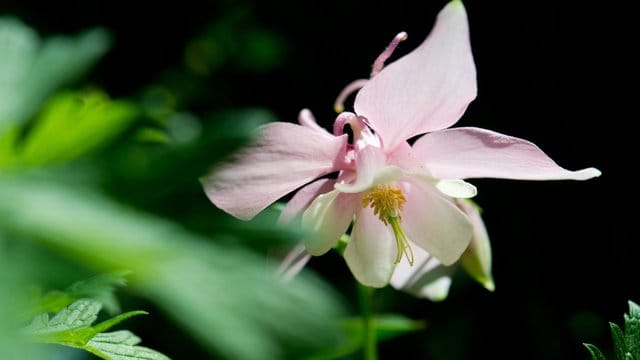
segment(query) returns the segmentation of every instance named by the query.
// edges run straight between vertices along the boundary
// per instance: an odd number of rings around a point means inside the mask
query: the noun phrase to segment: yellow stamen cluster
[[[371,206],[373,208],[374,212],[385,225],[389,225],[389,218],[398,218],[406,199],[400,188],[385,184],[376,186],[365,195],[362,200],[363,207]]]
[[[363,197],[362,202],[363,207],[372,207],[374,212],[385,225],[391,225],[396,240],[397,254],[394,263],[399,263],[404,255],[412,266],[414,262],[414,255],[408,239],[400,225],[400,213],[404,204],[406,203],[406,198],[400,189],[391,185],[386,184],[377,186],[372,189]]]

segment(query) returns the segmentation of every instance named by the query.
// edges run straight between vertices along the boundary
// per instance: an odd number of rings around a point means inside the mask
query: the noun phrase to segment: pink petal
[[[337,170],[339,165],[343,159],[347,141],[347,136],[336,137],[310,128],[288,123],[277,122],[260,127],[260,133],[253,145],[242,150],[236,156],[235,161],[221,165],[201,180],[208,197],[217,207],[243,220],[249,220],[266,207],[281,197],[310,181],[316,178]]]
[[[307,185],[296,192],[296,194],[289,201],[279,217],[279,223],[288,223],[296,217],[302,214],[317,196],[332,191],[336,180],[328,179],[321,179]]]
[[[286,282],[291,281],[304,267],[310,259],[311,255],[305,249],[304,245],[300,244],[289,251],[286,256],[282,260],[276,271],[276,276]]]
[[[458,260],[470,243],[472,232],[472,227],[466,215],[455,206],[452,201],[442,196],[436,188],[425,182],[416,180],[402,183],[407,201],[404,206],[402,213],[402,226],[408,239],[432,255],[445,265],[449,265]]]
[[[466,178],[478,178],[482,177],[531,180],[546,180],[563,179],[584,180],[599,176],[600,172],[596,169],[590,168],[577,171],[569,171],[559,166],[532,142],[479,128],[456,128],[431,133],[424,136],[416,141],[413,147],[414,155],[422,159],[433,176],[439,178],[459,179]]]
[[[335,185],[336,189],[342,192],[349,193],[355,193],[362,192],[375,186],[382,183],[387,183],[401,177],[402,173],[401,169],[393,165],[387,165],[387,158],[382,149],[374,146],[366,146],[363,150],[357,151],[355,160],[357,172],[355,181],[352,183],[340,182]]]
[[[328,133],[328,131],[317,124],[316,120],[311,111],[307,109],[302,109],[304,110],[301,110],[298,117],[298,121],[300,125],[319,131],[324,133]]]
[[[316,256],[322,255],[331,249],[338,241],[341,236],[346,232],[361,201],[361,195],[341,193],[336,190],[318,196],[303,214],[302,219],[302,226],[306,233],[304,240],[305,247],[310,254]]]
[[[421,298],[427,298],[433,301],[440,301],[446,299],[451,283],[451,277],[455,269],[455,266],[447,267],[443,266],[437,259],[413,243],[414,265],[410,265],[407,261],[402,261],[397,264],[389,283],[396,289],[404,291]]]
[[[476,95],[476,73],[471,50],[466,12],[461,2],[452,0],[439,14],[435,26],[425,41],[412,52],[388,66],[363,86],[356,98],[354,107],[356,113],[365,117],[380,136],[387,151],[391,151],[404,140],[416,135],[448,127],[457,122]]]
[[[396,241],[393,232],[390,227],[381,222],[378,217],[373,214],[373,209],[369,207],[359,210],[351,235],[351,239],[344,252],[344,257],[347,264],[356,279],[364,285],[374,287],[383,287],[388,284],[394,269],[394,262],[396,255]]]

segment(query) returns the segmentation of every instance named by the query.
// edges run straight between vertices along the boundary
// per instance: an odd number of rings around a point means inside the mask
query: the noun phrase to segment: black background
[[[495,358],[499,355],[521,359],[587,359],[582,341],[610,347],[607,321],[620,322],[628,300],[640,301],[637,258],[636,179],[635,99],[638,94],[631,53],[637,44],[631,24],[622,18],[632,15],[621,3],[540,1],[536,2],[466,2],[473,50],[478,72],[478,96],[458,125],[482,127],[534,141],[563,167],[574,169],[595,166],[603,172],[603,177],[585,182],[521,182],[502,180],[473,180],[479,191],[476,201],[484,208],[484,217],[492,240],[496,291],[489,293],[460,273],[456,278],[448,301],[436,304],[414,299],[387,289],[381,292],[378,308],[428,320],[428,329],[381,345],[382,359],[405,353],[410,358],[449,359]],[[309,107],[326,126],[333,121],[332,103],[336,94],[348,81],[367,76],[372,61],[398,31],[408,31],[409,37],[396,52],[404,55],[424,40],[445,1],[203,1],[186,0],[166,3],[103,1],[50,2],[12,1],[0,3],[0,13],[12,13],[44,34],[73,33],[99,24],[114,34],[115,46],[90,75],[89,81],[106,89],[113,97],[136,96],[146,83],[158,80],[168,68],[182,66],[184,46],[211,22],[240,7],[250,9],[253,23],[283,38],[287,53],[281,65],[267,72],[244,72],[232,67],[219,73],[200,100],[192,103],[192,110],[220,107],[260,106],[270,109],[283,121],[295,121],[299,109]],[[313,261],[312,266],[340,288],[348,297],[355,295],[347,281],[348,272],[340,259],[332,255]]]

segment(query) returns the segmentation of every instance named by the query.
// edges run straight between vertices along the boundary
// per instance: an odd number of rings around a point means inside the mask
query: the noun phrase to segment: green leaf
[[[625,336],[620,328],[617,324],[610,322],[610,326],[616,357],[617,360],[626,360],[627,348]]]
[[[36,33],[17,19],[4,17],[0,17],[0,75],[0,133],[0,137],[9,124],[25,122],[37,111],[41,104],[56,88],[80,75],[90,68],[106,51],[110,45],[110,40],[108,35],[104,30],[98,29],[89,30],[75,37],[54,37],[41,41]]]
[[[14,165],[29,166],[35,166],[68,161],[80,156],[110,141],[128,127],[138,114],[137,106],[124,101],[112,101],[103,93],[95,91],[94,92],[76,93],[66,92],[55,96],[46,104],[22,143],[12,149],[18,154],[11,156],[0,154],[0,165],[3,157],[14,157]]]
[[[632,355],[633,359],[637,360],[640,359],[640,306],[629,300],[629,314],[624,314],[625,326],[626,351]]]
[[[73,284],[63,291],[54,290],[37,299],[28,314],[31,317],[38,313],[47,312],[58,312],[76,300],[83,298],[89,298],[98,300],[111,315],[120,312],[120,306],[114,294],[116,287],[124,286],[126,283],[124,276],[129,272],[121,272],[123,271],[98,275],[89,279],[77,282]]]
[[[126,281],[125,276],[129,274],[129,271],[118,271],[109,273],[97,275],[89,279],[77,282],[68,287],[64,292],[72,297],[76,299],[83,298],[90,298],[99,301],[110,314],[114,314],[120,312],[120,306],[115,295],[116,287],[122,287],[126,285]]]
[[[111,360],[163,360],[170,358],[154,350],[137,345],[141,340],[129,331],[123,330],[109,333],[100,333],[96,335],[86,344],[85,349],[104,359]]]
[[[110,319],[104,321],[94,326],[95,332],[103,332],[107,330],[125,320],[132,317],[140,315],[145,315],[149,314],[145,311],[137,310],[136,311],[132,311],[120,314]]]
[[[169,359],[157,351],[136,345],[140,342],[139,338],[132,333],[126,330],[107,333],[102,332],[129,318],[138,315],[147,313],[143,311],[133,311],[125,313],[105,321],[95,326],[90,325],[95,321],[102,306],[100,302],[90,299],[80,299],[62,310],[51,319],[46,313],[36,316],[30,325],[23,329],[23,333],[34,342],[58,344],[86,350],[106,360],[128,360]]]
[[[599,349],[595,346],[591,344],[582,344],[586,347],[590,354],[592,360],[606,360],[606,359]]]
[[[274,277],[275,268],[266,263],[264,258],[238,248],[220,246],[210,239],[194,234],[171,222],[118,204],[93,191],[64,185],[49,177],[37,178],[4,174],[0,179],[0,228],[27,239],[32,239],[51,247],[82,264],[104,271],[131,269],[130,285],[133,291],[155,302],[201,342],[227,358],[258,359],[283,358],[292,343],[307,351],[335,345],[343,337],[335,321],[341,313],[342,305],[328,286],[305,273],[285,285]]]
[[[375,316],[373,321],[378,341],[385,341],[409,333],[424,329],[426,325],[424,321],[413,320],[397,314],[384,314]],[[363,321],[360,317],[344,319],[341,324],[346,331],[347,336],[343,344],[338,349],[315,356],[314,358],[321,359],[337,359],[353,353],[361,349],[363,345],[364,337]]]
[[[101,304],[95,300],[87,299],[82,299],[73,303],[56,314],[53,318],[49,319],[49,316],[45,313],[38,315],[26,329],[28,333],[36,335],[55,332],[89,326],[95,321],[101,308]]]
[[[629,314],[624,314],[625,326],[624,334],[618,325],[614,323],[610,323],[610,325],[616,357],[617,360],[640,360],[640,306],[629,300]],[[597,347],[588,344],[584,344],[592,355],[593,359],[605,359],[597,348]]]

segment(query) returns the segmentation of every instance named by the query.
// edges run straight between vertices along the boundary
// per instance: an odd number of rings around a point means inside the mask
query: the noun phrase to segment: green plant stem
[[[363,285],[358,283],[358,288],[364,334],[363,354],[365,360],[378,360],[377,349],[377,343],[376,332],[373,315],[373,297],[375,289]]]

